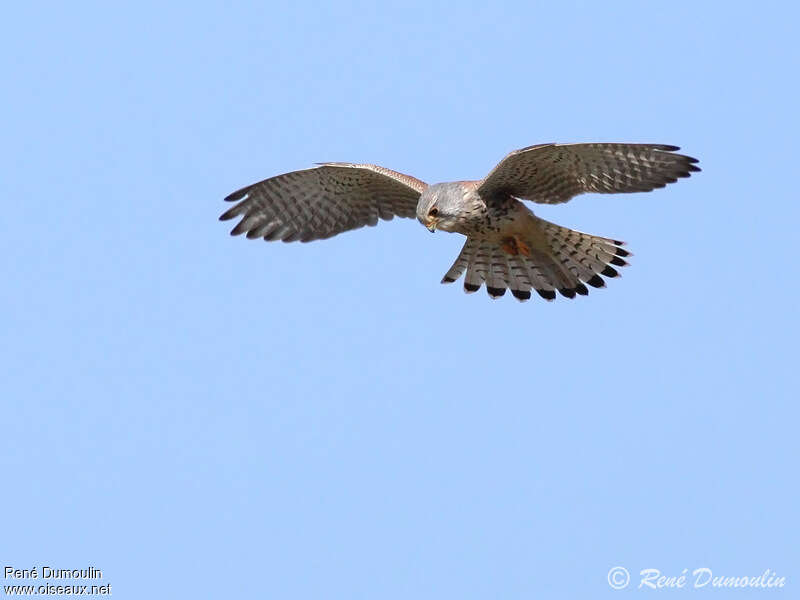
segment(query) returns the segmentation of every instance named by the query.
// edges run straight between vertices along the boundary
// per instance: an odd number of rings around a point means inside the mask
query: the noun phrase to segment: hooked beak
[[[438,218],[429,216],[425,219],[420,217],[418,219],[420,223],[424,226],[433,234],[436,230],[436,226],[438,222]]]

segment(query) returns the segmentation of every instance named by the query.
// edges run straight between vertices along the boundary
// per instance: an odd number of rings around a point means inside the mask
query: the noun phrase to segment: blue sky
[[[117,597],[432,598],[613,598],[647,593],[635,589],[640,569],[657,568],[667,575],[706,566],[723,575],[757,575],[769,568],[788,579],[784,595],[800,584],[797,405],[798,294],[796,157],[798,89],[797,7],[788,3],[599,3],[231,4],[138,2],[134,5],[14,3],[0,24],[0,65],[4,73],[0,240],[4,294],[0,294],[3,428],[0,561],[16,567],[101,568]],[[430,234],[414,221],[396,221],[311,244],[272,244],[229,237],[230,224],[217,222],[225,195],[245,184],[321,161],[375,162],[431,182],[482,177],[508,150],[548,141],[631,141],[676,144],[701,161],[702,174],[651,194],[580,197],[566,205],[533,207],[537,214],[562,225],[627,241],[634,256],[622,277],[584,299],[520,303],[438,284],[463,243],[460,235]],[[613,591],[605,577],[618,564],[633,573],[630,590]],[[778,597],[769,591],[736,593],[737,597]]]

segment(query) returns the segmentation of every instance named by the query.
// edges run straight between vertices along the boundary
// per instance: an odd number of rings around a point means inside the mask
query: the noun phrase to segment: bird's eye
[[[429,216],[433,216],[433,217],[437,216],[439,212],[438,210],[439,209],[434,207],[429,210]]]

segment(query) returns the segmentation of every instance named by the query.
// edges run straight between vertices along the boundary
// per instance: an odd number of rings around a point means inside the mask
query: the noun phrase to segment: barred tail
[[[621,247],[625,242],[583,233],[540,220],[538,224],[546,239],[546,250],[540,241],[515,238],[507,243],[469,237],[456,260],[442,279],[442,283],[453,283],[466,271],[464,290],[469,293],[477,291],[485,281],[490,297],[496,298],[504,295],[508,287],[516,298],[522,301],[530,299],[532,289],[547,301],[556,298],[556,291],[568,298],[589,294],[585,284],[597,288],[606,287],[603,277],[612,278],[620,276],[616,268],[629,264],[622,258],[629,256],[629,252]]]

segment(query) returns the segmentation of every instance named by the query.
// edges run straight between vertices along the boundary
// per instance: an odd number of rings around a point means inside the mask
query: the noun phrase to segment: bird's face
[[[463,195],[461,188],[457,183],[444,183],[430,186],[423,192],[417,206],[417,218],[429,231],[434,232],[438,229],[445,231],[455,231],[459,210],[459,203]]]

